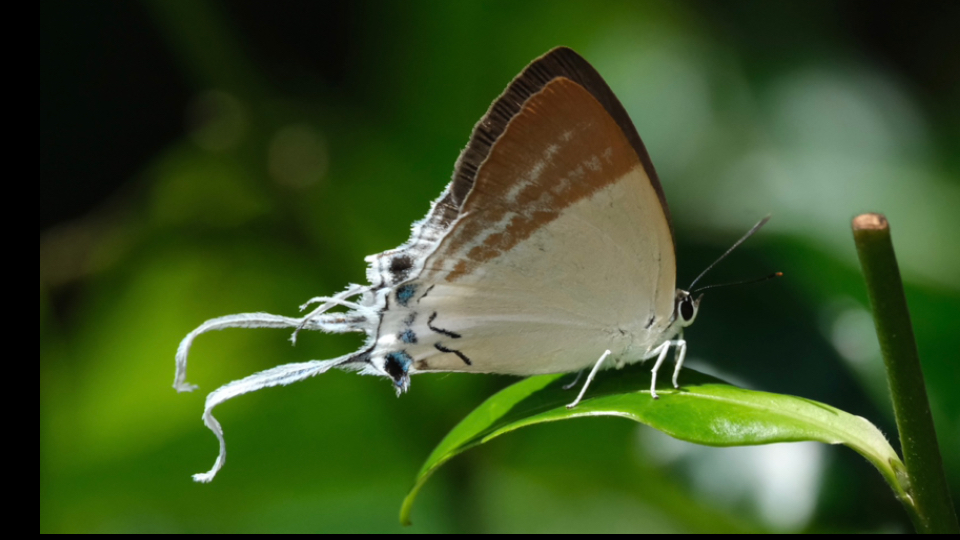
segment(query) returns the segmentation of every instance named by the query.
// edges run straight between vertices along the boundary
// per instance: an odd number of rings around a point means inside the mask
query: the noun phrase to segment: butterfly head
[[[688,292],[677,288],[675,301],[674,324],[682,328],[690,326],[694,321],[698,312],[700,302],[703,296],[702,294],[695,298]]]

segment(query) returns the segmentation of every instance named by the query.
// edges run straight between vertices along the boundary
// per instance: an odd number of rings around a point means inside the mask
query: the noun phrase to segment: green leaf
[[[449,433],[427,459],[401,509],[400,522],[408,526],[413,502],[427,479],[444,463],[460,453],[521,427],[546,422],[591,416],[620,416],[648,425],[678,439],[710,446],[756,445],[782,442],[813,441],[849,446],[875,465],[904,504],[912,504],[905,491],[906,477],[902,462],[878,429],[865,419],[808,399],[743,389],[689,369],[681,373],[681,389],[658,385],[659,400],[653,400],[649,392],[650,376],[649,367],[636,364],[615,372],[601,372],[588,390],[584,400],[571,411],[565,407],[576,397],[576,390],[565,390],[561,387],[574,379],[568,374],[546,375],[527,378],[495,394],[467,416]]]

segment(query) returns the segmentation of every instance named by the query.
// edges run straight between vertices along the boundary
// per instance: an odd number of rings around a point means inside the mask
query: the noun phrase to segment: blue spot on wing
[[[412,298],[415,294],[417,290],[417,285],[413,284],[407,284],[398,288],[396,293],[396,297],[400,305],[406,307],[408,303]]]
[[[408,344],[413,344],[417,343],[417,336],[412,330],[408,329],[403,332],[401,332],[398,336],[401,341]]]
[[[384,367],[386,371],[395,382],[401,383],[408,372],[409,367],[413,360],[411,356],[405,351],[400,350],[386,354],[386,361]]]

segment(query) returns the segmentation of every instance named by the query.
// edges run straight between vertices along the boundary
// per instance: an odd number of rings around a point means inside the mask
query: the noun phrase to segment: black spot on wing
[[[390,261],[389,270],[391,277],[391,283],[397,283],[404,280],[408,277],[413,265],[413,258],[406,254],[401,254],[392,257]]]
[[[436,285],[430,285],[424,293],[417,299],[417,303],[418,303],[424,298],[432,291],[435,286]]]
[[[463,361],[468,365],[472,365],[472,361],[463,353],[460,351],[452,349],[445,347],[438,343],[434,345],[437,350],[446,353],[452,353],[456,355]]]
[[[413,360],[406,351],[395,351],[386,355],[386,360],[384,368],[388,375],[397,382],[401,382],[406,375],[409,367]]]
[[[429,329],[440,334],[456,339],[460,338],[462,336],[459,334],[451,331],[436,327],[435,328],[432,324],[437,316],[437,312],[435,312],[429,317],[427,325]]]

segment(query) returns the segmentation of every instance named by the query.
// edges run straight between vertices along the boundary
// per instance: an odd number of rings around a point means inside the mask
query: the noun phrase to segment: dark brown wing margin
[[[528,98],[539,91],[549,82],[558,77],[565,77],[581,85],[598,100],[618,125],[636,152],[647,173],[658,196],[672,230],[669,210],[662,187],[650,158],[630,118],[620,102],[597,71],[577,53],[567,47],[557,47],[529,64],[511,83],[476,125],[467,146],[456,162],[452,182],[446,195],[435,208],[435,217],[446,225],[456,218],[465,198],[472,188],[479,168],[488,156],[493,145]]]

